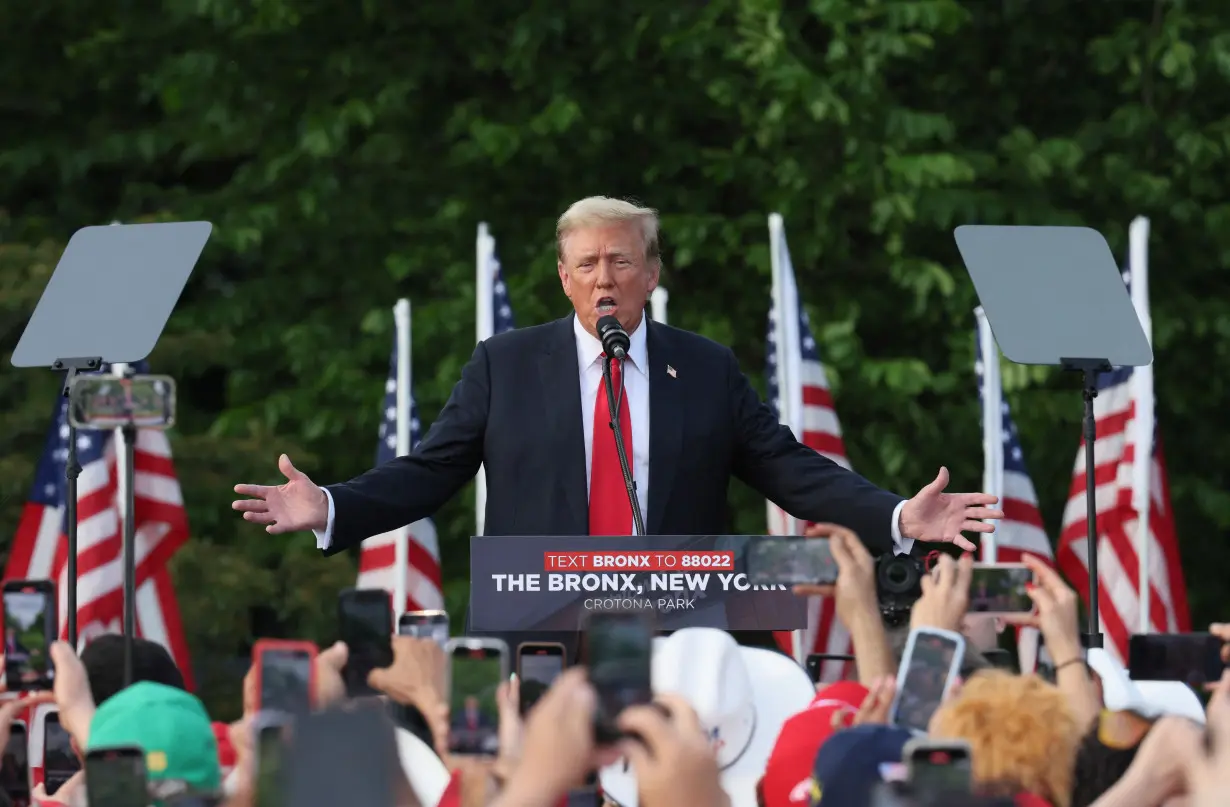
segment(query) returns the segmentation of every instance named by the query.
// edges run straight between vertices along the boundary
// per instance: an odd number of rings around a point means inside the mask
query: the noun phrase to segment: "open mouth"
[[[596,308],[597,312],[602,315],[612,314],[617,308],[617,303],[612,297],[603,297],[598,302]]]

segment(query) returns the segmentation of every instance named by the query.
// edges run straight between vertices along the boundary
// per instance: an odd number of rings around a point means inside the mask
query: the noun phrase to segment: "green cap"
[[[147,681],[131,685],[107,700],[97,710],[91,723],[87,750],[119,746],[137,746],[145,750],[148,781],[182,782],[193,790],[216,790],[221,785],[217,745],[210,719],[199,699],[181,689]]]

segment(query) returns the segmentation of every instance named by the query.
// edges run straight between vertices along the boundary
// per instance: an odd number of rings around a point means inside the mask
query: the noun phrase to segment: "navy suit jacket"
[[[331,546],[324,554],[334,554],[373,536],[431,516],[485,467],[487,486],[485,535],[588,535],[588,495],[576,344],[571,315],[551,323],[509,331],[479,343],[440,415],[415,450],[341,484],[328,486],[335,508]],[[650,400],[650,485],[645,525],[648,535],[719,535],[729,532],[727,490],[733,475],[799,519],[839,523],[855,531],[874,555],[892,552],[891,516],[900,499],[799,443],[753,390],[729,348],[684,330],[646,321]]]

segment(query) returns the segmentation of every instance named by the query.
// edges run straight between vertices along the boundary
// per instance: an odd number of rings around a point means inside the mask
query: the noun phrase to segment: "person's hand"
[[[1169,716],[1157,720],[1139,745],[1135,758],[1125,773],[1112,789],[1131,797],[1131,804],[1162,804],[1174,797],[1182,795],[1187,791],[1187,762],[1200,751],[1203,734],[1200,725],[1184,718]]]
[[[392,640],[393,662],[390,667],[372,670],[368,677],[368,685],[400,704],[414,707],[425,713],[431,710],[438,704],[447,702],[447,659],[440,645],[435,640],[406,636],[394,636]]]
[[[1189,795],[1189,807],[1220,807],[1230,801],[1230,670],[1226,670],[1215,688],[1206,712],[1206,742],[1187,757],[1185,772]]]
[[[1033,572],[1036,582],[1026,589],[1036,608],[1036,613],[1007,615],[1005,622],[1016,625],[1027,625],[1039,628],[1046,646],[1057,667],[1073,659],[1083,658],[1084,653],[1079,636],[1077,594],[1063,579],[1058,572],[1033,555],[1023,554],[1021,562]]]
[[[1230,665],[1230,624],[1216,623],[1209,626],[1209,633],[1219,638],[1222,642],[1221,656],[1223,663]]]
[[[619,728],[633,737],[622,742],[623,750],[635,771],[641,807],[673,807],[684,804],[711,807],[730,804],[729,797],[722,788],[715,754],[694,710],[682,697],[663,694],[655,700],[665,708],[668,714],[652,706],[639,706],[626,709],[617,719]]]
[[[987,493],[968,493],[950,494],[944,492],[949,480],[948,468],[941,467],[936,478],[905,503],[900,514],[900,529],[902,537],[930,543],[952,543],[967,551],[975,551],[975,546],[962,533],[967,532],[992,533],[995,529],[993,524],[986,523],[983,519],[1004,519],[1004,512],[991,506],[998,503],[998,498]]]
[[[88,748],[89,728],[96,708],[84,666],[70,645],[62,641],[52,643],[50,653],[55,669],[54,700],[58,707],[60,724],[75,741],[79,749]]]
[[[896,677],[886,676],[873,683],[869,690],[868,694],[855,714],[851,725],[887,725],[889,721],[889,715],[896,692]]]
[[[499,761],[503,770],[511,771],[520,759],[522,738],[524,727],[520,712],[519,678],[514,674],[510,680],[503,683],[497,688],[496,697],[498,712]]]
[[[85,773],[83,769],[74,774],[58,788],[54,798],[46,793],[45,784],[41,782],[31,789],[29,804],[34,805],[44,804],[51,805],[66,805],[77,804],[81,802],[80,796],[85,790]]]
[[[6,748],[10,737],[12,724],[19,714],[30,708],[41,704],[54,702],[56,696],[51,692],[40,692],[30,694],[24,697],[7,701],[0,708],[0,748]]]
[[[328,501],[323,489],[316,485],[304,474],[293,466],[288,456],[284,454],[279,458],[279,469],[287,479],[285,484],[274,486],[239,484],[234,487],[235,493],[249,498],[234,501],[232,506],[234,510],[242,512],[245,520],[253,523],[265,525],[267,533],[278,534],[306,530],[323,531],[328,525]]]
[[[793,588],[794,594],[801,596],[831,596],[835,598],[837,611],[843,623],[848,625],[855,615],[866,613],[878,615],[878,603],[876,598],[875,569],[874,561],[856,534],[848,528],[833,524],[822,523],[809,526],[804,533],[805,537],[828,538],[830,548],[839,570],[836,586],[800,585]]]
[[[968,607],[970,582],[972,577],[973,555],[966,553],[955,563],[949,555],[941,554],[931,573],[921,579],[922,594],[912,607],[910,625],[911,629],[924,628],[933,628],[955,632],[959,630]]]
[[[597,749],[594,737],[594,721],[597,699],[583,668],[575,667],[562,673],[537,703],[525,722],[521,762],[513,772],[500,800],[501,804],[549,804],[559,800],[570,788],[582,786],[587,773],[618,760],[620,753],[618,749]]]

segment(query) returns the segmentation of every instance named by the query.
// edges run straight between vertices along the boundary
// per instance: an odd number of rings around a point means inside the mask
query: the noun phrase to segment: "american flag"
[[[779,245],[775,245],[779,256],[779,283],[783,284],[788,310],[779,313],[775,302],[770,310],[768,324],[766,370],[768,398],[784,423],[790,424],[801,442],[846,468],[850,467],[827,378],[806,313],[799,302],[796,281],[783,234]],[[850,654],[852,649],[849,633],[837,618],[835,603],[831,598],[812,597],[808,605],[808,626],[802,633],[805,653]],[[768,507],[769,533],[775,535],[791,534],[791,517],[769,502]],[[830,660],[822,666],[821,681],[840,680],[845,675],[846,663]],[[778,644],[788,653],[793,649],[793,635],[788,632],[775,633]],[[785,366],[786,390],[779,379],[779,346]],[[785,417],[794,406],[801,410],[789,417]]]
[[[437,534],[433,520],[428,517],[409,526],[408,565],[406,584],[406,611],[443,609],[442,579]],[[365,540],[361,549],[357,587],[361,589],[385,589],[392,595],[395,589],[396,541],[400,529]],[[383,416],[380,426],[376,460],[377,466],[397,457],[397,427],[398,423],[397,400],[398,356],[397,339],[395,337],[385,389]],[[408,397],[410,404],[410,449],[414,449],[421,437],[421,425],[417,406],[411,393]]]
[[[493,320],[491,334],[497,335],[516,328],[507,288],[502,276],[501,266],[493,250],[490,259],[490,265],[493,276],[492,292],[493,296],[492,315]]]
[[[1099,376],[1094,408],[1097,432],[1094,473],[1098,536],[1099,610],[1101,629],[1107,637],[1106,649],[1125,662],[1129,635],[1146,632],[1139,625],[1139,561],[1136,548],[1138,518],[1132,502],[1132,468],[1136,450],[1129,437],[1135,410],[1131,381],[1133,369],[1127,366]],[[1188,632],[1191,628],[1185,585],[1181,567],[1161,443],[1155,417],[1148,526],[1151,590],[1150,621],[1155,632]],[[1058,551],[1058,564],[1063,573],[1087,601],[1088,586],[1085,451],[1082,438],[1063,519]],[[1130,273],[1124,270],[1124,281],[1130,285]]]
[[[1019,562],[1023,553],[1030,553],[1053,564],[1053,554],[1050,543],[1044,529],[1035,488],[1026,467],[1019,435],[1011,415],[1008,401],[1003,401],[1001,405],[1002,418],[1003,464],[1001,507],[1006,517],[996,524],[997,562]],[[977,358],[975,364],[980,399],[985,407],[985,374],[981,358]],[[982,357],[981,336],[976,328],[976,357]]]
[[[995,537],[996,561],[1000,563],[1019,563],[1025,554],[1032,554],[1054,567],[1054,558],[1049,539],[1045,532],[1034,485],[1026,467],[1019,433],[1012,418],[1008,401],[1000,400],[1001,419],[1000,428],[1002,447],[999,457],[1002,462],[1000,506],[1006,517],[997,523]],[[1021,627],[1016,630],[1018,655],[1021,672],[1027,673],[1035,671],[1039,655],[1040,637],[1038,630],[1032,627]],[[987,386],[981,330],[975,327],[975,364],[980,402],[985,410]],[[994,354],[998,360],[998,349],[993,347]]]
[[[163,431],[144,429],[137,431],[134,460],[137,601],[135,605],[137,631],[140,636],[161,643],[168,649],[188,684],[192,686],[191,666],[174,590],[166,564],[188,539],[189,531],[181,490],[174,470],[169,441]],[[77,454],[82,470],[78,479],[78,640],[81,647],[100,634],[122,632],[123,599],[122,502],[117,470],[117,443],[111,431],[77,430]],[[18,525],[4,579],[51,579],[57,581],[61,638],[67,638],[67,558],[65,469],[68,450],[67,400],[61,399],[56,405],[43,454],[37,467],[34,484]]]

